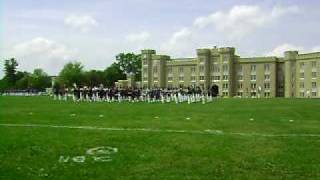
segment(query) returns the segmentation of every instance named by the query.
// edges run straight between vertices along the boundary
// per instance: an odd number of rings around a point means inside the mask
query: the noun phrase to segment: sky
[[[157,53],[169,55],[173,58],[196,56],[196,48],[206,48],[231,46],[236,48],[236,53],[242,57],[255,56],[283,56],[283,52],[287,50],[298,50],[302,53],[320,51],[320,1],[316,0],[302,1],[298,0],[167,0],[49,0],[0,0],[0,69],[3,69],[4,60],[13,57],[17,59],[20,71],[32,71],[36,68],[42,68],[50,75],[57,75],[65,63],[72,61],[82,62],[86,70],[93,69],[103,70],[115,61],[115,57],[118,53],[125,52],[139,53],[141,49],[155,49]],[[3,77],[4,72],[0,70],[0,77]]]

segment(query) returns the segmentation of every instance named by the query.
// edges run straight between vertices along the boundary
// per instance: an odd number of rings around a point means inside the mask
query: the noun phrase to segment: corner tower
[[[156,53],[156,51],[154,50],[146,49],[141,51],[142,65],[141,75],[142,87],[145,88],[149,88],[151,87],[152,67],[152,55],[155,55]]]
[[[209,73],[209,68],[210,58],[211,54],[210,49],[197,49],[197,54],[198,58],[197,59],[198,68],[199,76],[198,74],[199,79],[198,84],[202,89],[206,91],[208,89],[209,85],[210,78]]]
[[[285,72],[285,97],[289,98],[290,97],[295,97],[296,81],[296,59],[298,55],[298,51],[286,51],[284,54],[284,62],[285,68],[284,66]]]

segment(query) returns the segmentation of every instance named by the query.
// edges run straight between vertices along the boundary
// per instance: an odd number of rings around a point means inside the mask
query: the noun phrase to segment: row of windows
[[[317,76],[317,72],[311,72],[311,76],[312,78],[316,78]],[[300,77],[301,79],[305,78],[305,73],[303,72],[300,73]]]
[[[264,83],[264,89],[270,89],[271,85],[270,87],[270,83]],[[256,89],[257,86],[256,83],[251,83],[250,85],[251,89]],[[238,83],[238,89],[242,89],[243,87],[243,83]]]
[[[310,93],[300,92],[299,96],[300,94],[300,97],[309,97],[310,95]],[[317,96],[317,92],[313,91],[315,92],[311,92],[311,96],[313,97],[316,97]]]
[[[264,97],[270,97],[271,93],[269,92],[264,92]],[[256,97],[257,95],[257,93],[255,92],[251,92],[250,95],[252,97]],[[242,97],[243,96],[243,92],[237,92],[237,96],[241,96]]]
[[[312,82],[311,85],[311,86],[313,89],[317,88],[317,83],[316,82]],[[300,87],[301,88],[305,88],[305,83],[304,82],[300,82],[299,88]]]
[[[312,68],[316,68],[317,66],[317,62],[315,61],[311,61],[311,66]],[[304,69],[305,67],[306,62],[305,64],[305,62],[301,62],[299,63],[300,69]]]
[[[213,72],[220,72],[220,66],[217,64],[213,64],[212,69]],[[257,65],[256,64],[252,64],[250,67],[251,72],[255,72],[257,67]],[[264,69],[266,72],[270,71],[270,64],[264,64]],[[229,70],[229,66],[226,64],[225,63],[222,67],[224,72],[228,71]],[[304,69],[306,64],[305,62],[301,62],[299,63],[300,69]],[[312,61],[311,64],[312,68],[316,68],[317,67],[317,63],[316,61]],[[243,66],[241,65],[239,65],[237,69],[239,73],[243,71]],[[179,67],[179,70],[178,70],[181,74],[184,70],[184,67]],[[191,72],[195,72],[196,70],[196,68],[195,67],[191,67]],[[171,73],[172,71],[172,67],[168,67],[168,73]],[[204,67],[202,64],[200,67],[200,71],[204,71]],[[147,65],[147,61],[145,59],[143,62],[144,65]],[[157,71],[157,66],[154,66],[154,70]]]

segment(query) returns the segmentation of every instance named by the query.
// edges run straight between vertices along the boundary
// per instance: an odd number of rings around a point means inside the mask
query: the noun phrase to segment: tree
[[[106,83],[106,79],[103,71],[95,70],[90,70],[92,71],[88,71],[84,73],[84,77],[86,85],[93,87],[96,86],[100,86],[98,85],[103,84],[105,85]]]
[[[68,87],[72,87],[74,83],[78,85],[83,85],[84,80],[84,76],[83,65],[79,62],[68,62],[63,68],[59,74],[59,78],[58,76],[59,82],[64,84]]]
[[[121,53],[116,56],[116,60],[119,65],[121,70],[126,74],[131,73],[135,74],[135,79],[136,81],[140,81],[141,79],[141,56],[133,53]]]
[[[23,72],[19,71],[17,73],[17,80],[15,84],[15,87],[18,89],[25,89],[29,88],[29,84],[31,76],[31,74],[27,72]]]
[[[29,80],[29,85],[30,87],[35,89],[42,90],[51,86],[51,79],[46,72],[45,72],[41,69],[35,69],[33,73],[30,77]]]
[[[109,88],[110,87],[114,86],[114,83],[119,80],[127,78],[126,77],[126,76],[122,70],[120,69],[120,65],[116,63],[113,63],[112,65],[105,69],[104,73],[105,73],[106,80],[106,84]]]
[[[8,82],[10,86],[14,86],[16,81],[17,81],[16,73],[18,64],[16,60],[14,58],[10,58],[12,59],[5,60],[4,69],[5,73],[4,80],[5,78],[7,82]]]

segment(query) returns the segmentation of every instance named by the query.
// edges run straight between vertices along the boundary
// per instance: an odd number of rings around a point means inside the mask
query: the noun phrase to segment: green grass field
[[[48,97],[0,97],[0,179],[155,179],[320,179],[320,100],[316,99],[221,99],[209,104],[154,104],[138,103],[134,104],[126,103],[79,103],[54,101]],[[86,153],[90,148],[102,147],[94,155]],[[108,147],[116,148],[118,151],[108,151]]]

